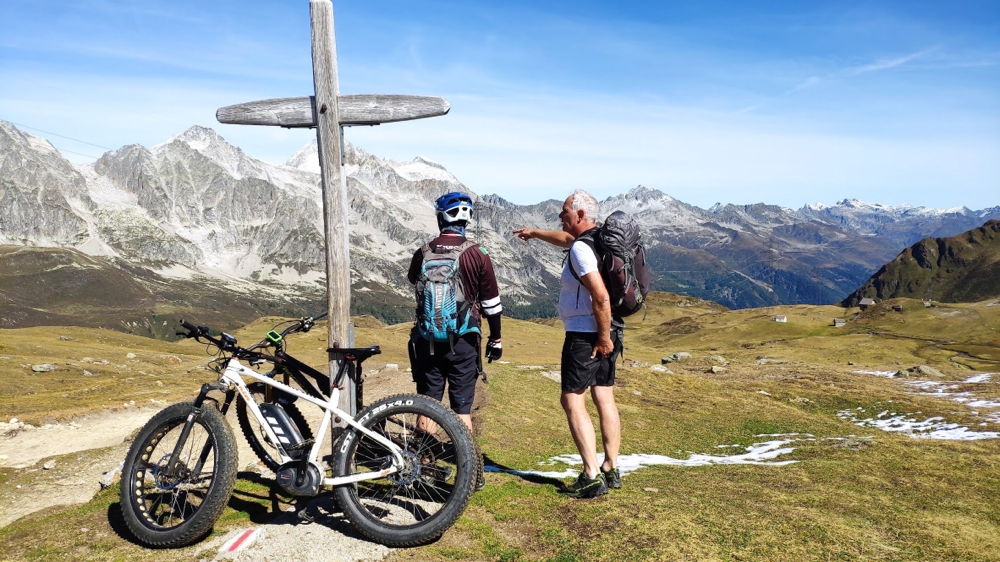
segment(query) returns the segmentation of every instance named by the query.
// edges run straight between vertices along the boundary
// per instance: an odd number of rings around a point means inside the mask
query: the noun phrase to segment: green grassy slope
[[[955,388],[989,400],[1000,400],[1000,374],[988,382],[962,383],[974,372],[1000,372],[1000,307],[986,302],[925,308],[919,300],[899,299],[861,313],[832,306],[788,306],[730,311],[706,301],[654,293],[646,317],[630,320],[616,391],[623,424],[622,455],[659,455],[683,461],[694,455],[734,455],[755,443],[794,438],[774,461],[796,461],[786,465],[649,466],[624,476],[624,488],[599,499],[580,501],[561,497],[553,480],[493,472],[458,524],[434,545],[392,553],[390,560],[444,561],[739,560],[779,561],[828,560],[1000,561],[1000,439],[957,441],[922,439],[860,427],[837,415],[846,409],[868,418],[888,410],[922,419],[938,416],[976,431],[1000,431],[1000,424],[984,421],[984,412],[951,400],[916,393],[903,378],[891,379],[855,371],[894,371],[923,363],[938,368]],[[479,415],[482,450],[498,466],[519,470],[564,470],[568,465],[539,465],[552,457],[576,452],[559,403],[559,384],[542,374],[557,370],[563,332],[557,322],[537,323],[508,320],[504,329],[504,363],[490,364],[487,402]],[[117,535],[114,524],[117,495],[106,491],[84,506],[38,513],[0,530],[0,560],[143,560],[151,554]],[[0,360],[2,381],[24,373],[15,366],[32,360],[40,337],[53,361],[72,359],[81,353],[72,345],[101,346],[96,354],[134,351],[143,368],[168,383],[166,372],[193,370],[200,348],[187,342],[170,344],[117,334],[88,341],[86,333],[70,333],[78,342],[57,340],[66,329],[3,330],[6,361]],[[267,519],[266,489],[257,481],[240,479],[241,501],[231,503],[216,532]],[[357,344],[381,343],[386,352],[378,361],[404,364],[408,325],[385,326],[371,319],[357,319]],[[47,373],[38,373],[39,389],[18,394],[28,405],[19,414],[28,419],[69,411],[54,395],[37,400]],[[325,330],[303,335],[292,350],[314,364],[322,364]],[[195,548],[155,552],[157,559],[186,560],[215,556]],[[665,354],[688,351],[692,359],[668,364],[672,374],[650,370]],[[241,339],[255,337],[275,323],[269,317],[236,332]],[[127,396],[136,390],[109,372],[108,390]],[[155,358],[166,353],[184,359],[183,364],[157,366]],[[104,534],[88,544],[77,530],[84,527]],[[846,327],[833,328],[833,317],[847,317]],[[787,323],[771,322],[773,315],[786,315]],[[1,469],[0,478],[16,478]]]

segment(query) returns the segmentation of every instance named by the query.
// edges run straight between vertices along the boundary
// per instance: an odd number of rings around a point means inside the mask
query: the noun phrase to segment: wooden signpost
[[[342,134],[344,125],[368,125],[446,115],[451,107],[444,98],[397,95],[339,95],[333,11],[332,0],[310,0],[313,75],[315,96],[264,100],[223,107],[217,111],[217,118],[221,123],[292,127],[316,127],[323,197],[326,252],[326,272],[328,295],[328,347],[347,347],[353,344],[350,337],[350,274],[348,212],[345,177],[342,172]],[[338,407],[356,415],[353,382],[348,380]],[[328,364],[331,377],[335,374],[341,358],[330,354]]]

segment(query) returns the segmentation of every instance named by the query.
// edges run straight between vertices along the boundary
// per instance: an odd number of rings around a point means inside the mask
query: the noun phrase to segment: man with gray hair
[[[576,481],[565,488],[574,498],[591,498],[606,494],[609,488],[621,488],[621,481],[617,461],[621,438],[620,419],[614,396],[615,364],[622,347],[622,333],[620,320],[613,323],[609,296],[599,268],[599,259],[593,247],[577,239],[597,226],[598,202],[588,193],[578,189],[565,200],[559,217],[563,230],[547,230],[528,228],[515,230],[514,234],[525,241],[535,238],[570,250],[562,272],[559,302],[559,315],[566,331],[561,360],[561,403],[566,415],[571,433],[585,466]],[[586,392],[589,388],[598,411],[604,452],[604,462],[597,464],[595,428],[586,409]]]

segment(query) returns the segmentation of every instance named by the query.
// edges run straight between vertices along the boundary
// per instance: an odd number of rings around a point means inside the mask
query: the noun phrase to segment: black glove
[[[501,341],[491,341],[493,340],[487,342],[485,349],[485,356],[491,364],[493,360],[497,360],[501,358],[502,354],[502,346]]]

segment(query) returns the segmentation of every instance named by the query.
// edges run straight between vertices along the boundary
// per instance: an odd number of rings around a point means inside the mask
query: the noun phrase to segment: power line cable
[[[17,126],[33,130],[50,135],[56,136],[65,139],[100,148],[107,150],[115,150],[115,149],[81,140],[66,136],[25,125],[14,122],[9,122]],[[84,154],[79,154],[83,156],[89,156]]]
[[[56,149],[62,152],[69,153],[94,159],[96,160],[100,158],[101,157],[96,157],[91,155],[79,153],[65,149]]]

